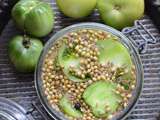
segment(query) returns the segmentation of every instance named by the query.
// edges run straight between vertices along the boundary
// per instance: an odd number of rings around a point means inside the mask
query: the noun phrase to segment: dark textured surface
[[[160,110],[160,35],[150,19],[146,17],[145,17],[143,21],[142,21],[145,26],[152,35],[156,38],[157,42],[156,44],[148,44],[147,50],[146,53],[140,55],[143,63],[144,69],[144,82],[143,91],[141,97],[138,102],[138,103],[135,108],[129,116],[128,120],[156,120],[156,118],[159,114]],[[15,35],[20,33],[16,28],[11,20],[6,27],[0,37],[0,97],[5,97],[9,98],[18,102],[27,109],[29,109],[32,107],[31,104],[33,102],[37,102],[37,104],[41,109],[41,106],[38,100],[35,89],[34,84],[34,79],[33,74],[25,74],[17,73],[11,64],[8,58],[7,51],[7,44],[10,38]],[[48,1],[52,5],[54,10],[55,10],[56,19],[55,23],[54,30],[50,35],[43,39],[45,41],[52,35],[61,29],[67,26],[72,24],[86,21],[94,22],[100,22],[98,15],[96,12],[84,20],[77,21],[70,18],[68,18],[64,16],[58,11],[56,6],[53,0],[51,1],[53,2]],[[34,111],[33,114],[35,119],[38,120],[45,120],[40,114],[38,111]],[[142,39],[139,35],[135,33],[134,37],[131,38],[138,42],[143,40]],[[141,28],[138,28],[143,34],[146,38],[151,39],[149,35]],[[45,113],[45,112],[42,107],[42,112]],[[49,119],[48,117],[46,120]]]
[[[1,32],[7,23],[10,18],[11,10],[14,5],[18,0],[0,0],[0,34]]]
[[[160,15],[159,17],[160,11],[160,1],[158,0],[145,0],[146,6],[146,11],[152,18],[154,22],[157,26],[157,27],[160,31],[160,21],[159,23],[160,19]]]

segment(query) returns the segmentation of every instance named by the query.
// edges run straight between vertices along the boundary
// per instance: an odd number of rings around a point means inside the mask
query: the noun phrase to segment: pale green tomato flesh
[[[102,64],[106,64],[108,62],[112,63],[116,66],[119,67],[123,67],[128,70],[128,72],[124,74],[124,75],[119,78],[121,79],[125,79],[129,81],[131,81],[135,79],[133,75],[131,74],[132,70],[133,63],[131,59],[131,57],[128,51],[124,45],[118,41],[113,39],[114,38],[109,38],[111,39],[102,40],[97,42],[97,45],[99,49],[100,53],[99,58],[99,62]],[[123,86],[127,89],[126,85],[124,83]]]
[[[65,111],[63,112],[70,116],[78,118],[82,117],[82,113],[78,110],[75,109],[71,103],[66,95],[62,97],[59,102],[59,107],[60,105],[61,110]]]
[[[125,47],[118,41],[113,39],[114,38],[109,38],[111,39],[102,40],[98,41],[97,44],[98,47],[100,52],[99,58],[99,62],[102,64],[107,64],[105,63],[109,62],[113,63],[116,66],[121,66],[121,67],[123,66],[129,69],[131,69],[132,65],[131,57],[129,53]]]
[[[116,84],[108,82],[102,81],[98,81],[100,82],[96,82],[92,84],[88,87],[87,88],[84,92],[83,94],[83,98],[85,101],[91,108],[95,116],[100,117],[105,117],[112,113],[116,111],[119,106],[119,102],[123,101],[122,100],[122,99],[119,94],[118,96],[115,92],[116,88]],[[106,111],[107,106],[108,107],[110,108],[110,112]]]
[[[71,80],[77,82],[83,81],[83,79],[81,79],[75,76],[70,73],[69,74],[69,69],[71,66],[75,68],[79,68],[80,63],[80,59],[78,58],[74,55],[72,54],[74,53],[66,53],[67,49],[70,49],[65,46],[67,45],[62,45],[62,46],[59,51],[58,57],[58,61],[62,68],[63,67],[64,67],[63,70],[66,76]]]

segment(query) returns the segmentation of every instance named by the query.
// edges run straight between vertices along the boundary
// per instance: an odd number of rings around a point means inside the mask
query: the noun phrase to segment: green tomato
[[[120,104],[118,103],[122,101],[122,100],[121,96],[115,93],[114,91],[116,90],[116,86],[118,86],[114,83],[112,83],[108,81],[97,81],[99,82],[95,82],[88,86],[85,90],[83,94],[83,98],[86,103],[91,107],[93,114],[97,117],[106,117],[111,114],[115,112],[119,106]],[[106,108],[109,107],[110,111],[106,111]]]
[[[69,95],[65,95],[60,99],[59,104],[59,108],[60,106],[61,110],[63,110],[63,112],[70,116],[77,118],[81,118],[82,116],[82,112],[79,110],[75,109],[73,104],[72,103],[69,99]]]
[[[12,16],[15,22],[19,28],[26,31],[27,33],[37,37],[41,37],[45,36],[49,33],[50,33],[53,27],[54,21],[54,14],[51,7],[47,3],[38,1],[39,0],[21,0],[13,7],[12,12]]]
[[[71,80],[75,82],[80,82],[88,80],[87,76],[86,75],[84,79],[80,78],[79,77],[74,75],[75,74],[70,73],[69,69],[70,67],[71,66],[77,69],[79,69],[80,65],[80,58],[75,56],[74,51],[73,51],[66,46],[66,44],[63,44],[60,49],[58,53],[58,61],[57,61],[63,69],[64,74]]]
[[[96,5],[97,1],[98,0],[56,0],[57,4],[62,12],[67,16],[69,17],[76,18],[82,18],[87,16],[92,12]]]
[[[8,49],[9,55],[11,61],[14,65],[17,71],[26,73],[29,72],[33,72],[37,63],[41,52],[43,48],[43,45],[41,41],[37,39],[28,37],[26,35],[26,37],[18,35],[18,36],[13,37],[9,43]]]
[[[129,70],[131,70],[132,64],[132,62],[131,57],[129,53],[125,47],[125,46],[120,43],[119,41],[112,38],[108,39],[102,40],[100,40],[96,43],[98,48],[99,48],[100,53],[99,58],[99,62],[102,64],[106,64],[108,62],[112,63],[116,66],[124,67],[128,69]]]
[[[98,0],[98,9],[100,13],[101,17],[106,24],[111,26],[117,29],[121,29],[125,27],[130,26],[134,23],[134,21],[142,17],[144,12],[144,0]]]

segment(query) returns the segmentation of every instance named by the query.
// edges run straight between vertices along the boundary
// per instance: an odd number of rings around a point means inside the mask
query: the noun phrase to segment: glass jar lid
[[[34,120],[32,116],[29,114],[27,114],[27,111],[21,106],[15,102],[6,98],[4,98],[0,97],[0,120]]]
[[[17,120],[9,114],[5,112],[1,111],[0,112],[0,120]]]

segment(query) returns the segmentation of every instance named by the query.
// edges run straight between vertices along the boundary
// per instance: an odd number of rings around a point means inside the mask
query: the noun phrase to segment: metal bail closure
[[[145,53],[147,50],[148,44],[153,44],[157,43],[157,40],[152,34],[146,27],[144,23],[143,25],[143,20],[136,20],[134,24],[134,27],[128,27],[123,29],[122,32],[123,33],[130,39],[134,41],[135,41],[136,45],[136,46],[138,49],[139,53]],[[139,38],[142,39],[137,41],[136,35],[137,37],[137,35],[141,37]],[[148,37],[145,36],[147,35]]]

